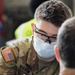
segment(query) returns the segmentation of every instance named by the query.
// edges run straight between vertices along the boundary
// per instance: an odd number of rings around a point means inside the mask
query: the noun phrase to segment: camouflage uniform
[[[57,60],[56,62],[56,58],[55,60],[51,62],[47,62],[39,60],[37,56],[37,54],[34,49],[33,46],[33,36],[32,35],[31,37],[24,39],[18,41],[18,40],[10,46],[9,47],[11,48],[14,55],[14,57],[15,59],[8,62],[5,61],[3,55],[2,54],[2,50],[8,48],[6,47],[1,48],[0,61],[0,75],[58,75],[59,70],[59,66]]]

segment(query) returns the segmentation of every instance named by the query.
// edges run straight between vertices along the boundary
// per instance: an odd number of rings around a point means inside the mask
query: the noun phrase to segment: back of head
[[[52,0],[48,0],[50,1],[47,1],[43,3],[36,9],[35,14],[35,18],[38,19],[42,19],[46,21],[50,22],[55,25],[59,27],[59,25],[60,27],[62,23],[67,19],[71,17],[72,17],[72,13],[69,7],[62,2],[63,1],[60,1],[56,0],[58,1]]]
[[[57,42],[59,49],[59,54],[62,61],[65,66],[66,67],[70,68],[74,68],[75,70],[75,17],[74,17],[72,18],[71,18],[65,21],[60,28],[58,33]]]
[[[32,14],[34,14],[37,7],[42,3],[48,0],[30,0],[30,7]]]

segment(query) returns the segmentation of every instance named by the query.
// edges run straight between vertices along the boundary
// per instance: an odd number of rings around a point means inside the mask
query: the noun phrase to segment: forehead
[[[57,27],[51,23],[40,19],[41,20],[37,20],[36,23],[36,27],[41,30],[45,31],[46,33],[51,35],[52,34],[57,34],[58,32],[59,27]]]

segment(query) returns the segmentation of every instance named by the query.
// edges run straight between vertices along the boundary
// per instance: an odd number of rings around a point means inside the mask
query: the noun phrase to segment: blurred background
[[[6,42],[10,40],[15,39],[15,37],[14,33],[17,27],[21,24],[27,21],[28,21],[33,18],[33,15],[30,10],[30,6],[29,5],[31,0],[0,0],[0,47],[4,46]],[[60,0],[62,1],[70,7],[74,15],[75,15],[75,0]],[[36,0],[38,1],[40,0]]]

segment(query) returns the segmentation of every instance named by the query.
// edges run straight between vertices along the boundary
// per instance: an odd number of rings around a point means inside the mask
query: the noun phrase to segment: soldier
[[[58,34],[57,41],[57,45],[55,45],[55,50],[54,48],[55,55],[60,65],[60,74],[58,75],[75,75],[75,17],[71,18],[65,21],[60,28]]]
[[[58,75],[59,66],[58,63],[55,58],[54,52],[53,48],[54,50],[54,46],[56,43],[56,41],[58,30],[62,23],[67,19],[71,17],[72,17],[72,13],[69,7],[62,2],[60,1],[51,0],[47,1],[43,3],[36,9],[34,17],[35,17],[36,21],[36,25],[32,24],[33,32],[33,36],[29,37],[24,39],[16,40],[16,42],[12,43],[12,45],[6,47],[2,47],[0,51],[1,51],[0,58],[0,74],[6,74],[8,75],[8,73],[14,73],[11,75],[54,75]],[[15,70],[17,73],[17,74],[16,73],[14,74]],[[17,67],[18,69],[15,68]]]

